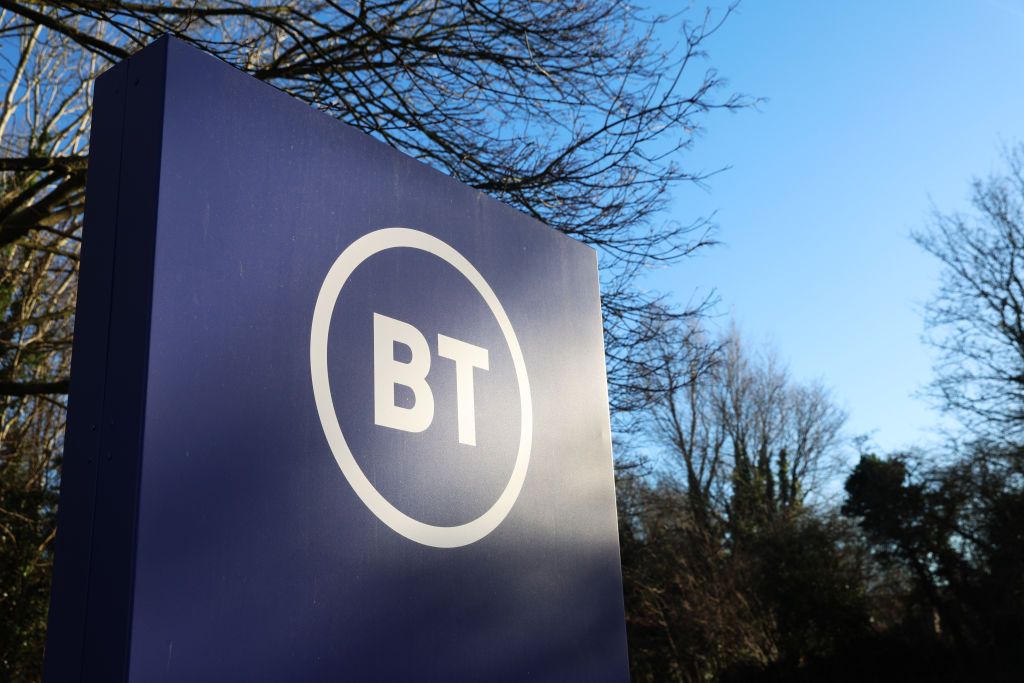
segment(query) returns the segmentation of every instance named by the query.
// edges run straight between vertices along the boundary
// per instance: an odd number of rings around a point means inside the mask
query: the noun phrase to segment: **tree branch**
[[[47,394],[60,394],[67,395],[69,388],[69,379],[65,378],[56,381],[46,382],[20,382],[0,381],[0,396],[8,396],[19,397],[40,395]]]

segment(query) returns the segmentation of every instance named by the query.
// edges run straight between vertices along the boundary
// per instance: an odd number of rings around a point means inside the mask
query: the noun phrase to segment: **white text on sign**
[[[374,394],[375,424],[408,432],[422,432],[431,425],[434,414],[434,397],[426,378],[431,366],[431,355],[427,340],[422,333],[411,324],[374,312],[373,318]],[[489,370],[487,349],[438,333],[438,355],[455,363],[458,439],[461,444],[476,446],[473,369]],[[401,385],[411,389],[414,404],[410,407],[397,406],[395,400],[395,385]],[[407,347],[411,355],[408,363],[395,360],[394,348],[396,342]]]

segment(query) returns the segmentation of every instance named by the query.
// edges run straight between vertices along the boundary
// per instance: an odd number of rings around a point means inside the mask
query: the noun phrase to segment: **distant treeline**
[[[866,453],[846,480],[846,502],[838,509],[764,504],[752,510],[730,496],[724,508],[696,511],[676,478],[623,471],[619,478],[619,515],[631,664],[633,681],[1021,681],[1024,661],[1024,453],[979,446],[947,465],[930,465],[921,457],[880,458]]]
[[[822,387],[795,385],[771,357],[749,357],[733,332],[723,341],[710,340],[696,326],[667,328],[651,353],[660,371],[648,377],[650,404],[622,445],[643,434],[661,447],[658,459],[621,458],[618,481],[621,544],[633,680],[639,681],[1022,681],[1024,670],[1024,146],[1005,151],[1006,172],[974,182],[971,214],[936,212],[929,227],[914,239],[943,264],[943,278],[924,320],[940,357],[931,389],[934,400],[963,426],[947,445],[878,457],[861,440],[859,462],[844,471],[834,465],[843,417]],[[844,482],[838,497],[826,498],[824,483]]]

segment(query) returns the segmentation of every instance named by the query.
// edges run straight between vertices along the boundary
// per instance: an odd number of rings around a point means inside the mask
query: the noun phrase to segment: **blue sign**
[[[592,250],[230,67],[172,39],[162,39],[104,74],[97,82],[58,544],[46,663],[47,681],[628,681],[628,676],[596,257]]]

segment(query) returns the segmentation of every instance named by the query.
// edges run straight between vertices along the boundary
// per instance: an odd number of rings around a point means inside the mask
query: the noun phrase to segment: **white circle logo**
[[[421,231],[398,227],[375,230],[358,239],[343,251],[331,267],[320,289],[313,315],[310,343],[310,360],[313,390],[318,413],[325,435],[340,469],[362,502],[385,524],[406,538],[425,545],[442,548],[455,548],[473,543],[487,536],[506,518],[521,492],[529,462],[532,439],[532,401],[524,358],[512,325],[498,298],[483,277],[470,262],[450,245]],[[416,520],[399,510],[381,494],[369,480],[354,457],[344,437],[332,399],[328,374],[328,336],[335,305],[345,284],[359,265],[377,253],[394,248],[415,249],[438,257],[456,269],[479,293],[499,325],[509,349],[519,388],[521,419],[521,427],[517,455],[510,479],[495,503],[479,517],[467,523],[455,526],[436,526]]]

